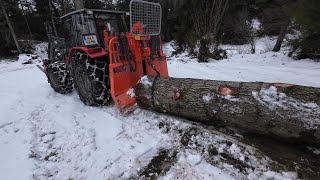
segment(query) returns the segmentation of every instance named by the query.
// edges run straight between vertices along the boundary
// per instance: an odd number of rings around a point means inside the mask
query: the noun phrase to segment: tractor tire
[[[72,72],[74,80],[75,87],[78,92],[80,98],[86,105],[93,106],[100,106],[107,105],[110,100],[110,91],[109,74],[109,70],[108,66],[109,64],[106,57],[99,58],[95,59],[91,59],[89,56],[81,52],[75,54],[72,60]]]
[[[61,94],[67,94],[72,92],[73,86],[73,79],[72,79],[70,71],[66,68],[66,66],[64,62],[54,62],[56,63],[49,64],[47,68],[46,74],[48,79],[48,82],[55,91]]]

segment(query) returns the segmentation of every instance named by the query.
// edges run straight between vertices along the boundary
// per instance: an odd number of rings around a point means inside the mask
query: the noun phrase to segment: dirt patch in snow
[[[298,178],[303,179],[320,179],[320,168],[319,164],[320,160],[320,156],[313,153],[307,147],[299,145],[293,144],[284,143],[276,140],[264,137],[258,136],[248,136],[244,138],[246,143],[253,144],[257,149],[270,158],[274,161],[271,168],[283,171],[297,171],[298,175]]]
[[[139,174],[139,178],[150,179],[156,179],[159,177],[157,176],[162,176],[166,174],[176,162],[177,160],[177,151],[173,150],[174,151],[166,150],[161,150],[158,154],[157,156],[153,157],[153,158],[150,162]]]

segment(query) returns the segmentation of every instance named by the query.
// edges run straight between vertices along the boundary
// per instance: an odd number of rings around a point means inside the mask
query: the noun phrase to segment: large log
[[[257,82],[232,82],[205,80],[176,78],[156,78],[148,76],[144,76],[141,80],[136,90],[137,101],[139,106],[142,108],[184,117],[189,119],[241,129],[249,133],[253,133],[275,137],[288,141],[300,142],[313,145],[320,146],[320,88],[315,88],[295,85]]]

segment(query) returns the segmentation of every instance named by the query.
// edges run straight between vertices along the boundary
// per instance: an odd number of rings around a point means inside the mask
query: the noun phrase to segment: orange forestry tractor
[[[162,43],[160,38],[162,9],[159,3],[150,2],[138,0],[132,0],[130,4],[130,32],[129,32],[125,21],[127,13],[118,11],[91,9],[83,9],[72,12],[61,17],[63,24],[63,30],[59,33],[61,37],[57,37],[52,35],[50,26],[46,26],[49,38],[48,53],[49,58],[44,63],[44,71],[52,88],[59,93],[66,94],[71,92],[74,86],[77,90],[81,100],[86,104],[92,106],[98,106],[107,105],[111,99],[111,97],[121,112],[125,114],[137,109],[136,99],[130,93],[136,86],[141,77],[145,75],[167,77],[168,73],[166,57],[162,49]]]

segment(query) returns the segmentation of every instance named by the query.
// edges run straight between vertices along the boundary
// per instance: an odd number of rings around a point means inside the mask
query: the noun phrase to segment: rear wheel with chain
[[[82,52],[77,52],[74,56],[72,60],[72,76],[73,74],[75,88],[77,89],[80,98],[86,105],[95,106],[100,106],[108,104],[110,100],[110,90],[109,75],[108,62],[106,57],[99,58],[95,59],[91,59],[89,56]]]

